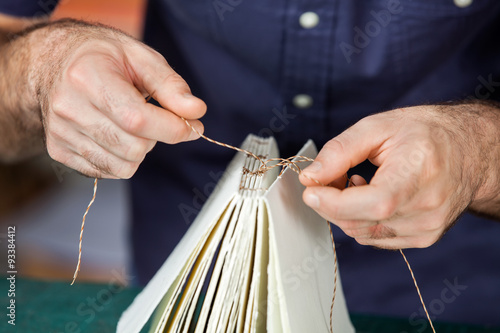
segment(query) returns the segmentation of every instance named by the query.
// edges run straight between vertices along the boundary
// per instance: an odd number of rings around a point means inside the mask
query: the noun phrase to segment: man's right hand
[[[38,38],[44,40],[44,48],[35,56],[31,56],[28,84],[40,109],[47,151],[53,159],[91,177],[110,178],[130,178],[135,172],[147,153],[153,148],[157,141],[171,144],[195,139],[199,136],[191,130],[180,117],[186,118],[199,132],[203,133],[203,124],[197,119],[203,116],[206,110],[205,103],[192,95],[189,86],[168,64],[160,54],[137,40],[118,31],[108,28],[69,20],[54,23],[31,32],[23,38]],[[162,107],[147,103],[145,98],[150,95],[159,102]]]

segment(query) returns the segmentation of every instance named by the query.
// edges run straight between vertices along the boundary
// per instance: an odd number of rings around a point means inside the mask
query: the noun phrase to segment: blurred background
[[[49,280],[71,280],[77,263],[79,235],[83,214],[92,196],[93,180],[80,175],[45,156],[16,165],[0,165],[0,241],[2,249],[0,256],[1,267],[6,264],[6,237],[8,226],[16,226],[17,276]],[[78,281],[107,282],[129,271],[129,249],[127,235],[129,219],[129,198],[127,181],[119,180],[100,180],[96,200],[87,218],[83,239],[82,265]],[[120,29],[136,37],[141,39],[145,0],[60,0],[60,4],[54,13],[53,19],[69,17],[107,24]]]

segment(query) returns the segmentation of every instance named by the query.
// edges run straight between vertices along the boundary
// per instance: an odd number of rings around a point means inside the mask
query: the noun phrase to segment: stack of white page
[[[330,308],[334,285],[334,256],[327,223],[317,214],[303,203],[301,196],[304,189],[293,170],[287,169],[278,178],[279,170],[275,168],[264,173],[251,173],[261,167],[261,162],[243,153],[237,153],[213,193],[184,237],[150,282],[123,314],[118,324],[117,333],[139,332],[153,315],[152,332],[278,332],[317,333],[330,331]],[[333,332],[354,333],[348,314],[339,276],[333,314]],[[277,146],[273,138],[260,138],[249,134],[241,147],[265,159],[279,157]],[[315,158],[317,151],[310,140],[297,155]]]

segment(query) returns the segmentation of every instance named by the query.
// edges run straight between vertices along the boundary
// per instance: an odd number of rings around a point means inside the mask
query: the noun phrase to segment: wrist
[[[455,153],[462,159],[462,180],[469,189],[466,193],[470,194],[468,209],[474,212],[500,218],[500,106],[497,102],[484,100],[468,100],[448,106],[439,106],[438,109],[446,108],[445,112],[452,116],[451,121],[455,130],[453,134],[454,139],[458,144],[458,148]]]

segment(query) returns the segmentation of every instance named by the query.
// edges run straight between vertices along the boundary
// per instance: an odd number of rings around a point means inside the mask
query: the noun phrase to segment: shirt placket
[[[287,139],[293,141],[292,135],[300,131],[300,137],[305,136],[312,138],[324,137],[327,130],[327,96],[333,60],[332,46],[334,42],[334,33],[336,1],[314,0],[289,0],[286,12],[285,24],[282,78],[282,93],[290,113],[296,115],[299,121],[294,122],[293,131],[288,131]]]

